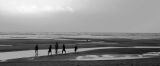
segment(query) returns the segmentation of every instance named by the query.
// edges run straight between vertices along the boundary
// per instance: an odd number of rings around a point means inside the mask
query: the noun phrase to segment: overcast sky
[[[160,6],[160,0],[0,0],[0,32],[160,32]]]

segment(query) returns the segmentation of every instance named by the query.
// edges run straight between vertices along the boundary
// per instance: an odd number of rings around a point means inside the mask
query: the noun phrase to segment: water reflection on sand
[[[111,54],[97,55],[91,55],[79,56],[75,59],[73,60],[118,60],[131,59],[137,59],[146,58],[150,58],[158,56],[160,56],[160,52],[146,52],[148,53],[140,54]],[[160,47],[156,46],[158,47],[154,46],[137,46],[133,47],[114,47],[117,48],[160,48]]]
[[[160,55],[160,53],[158,52],[156,53],[155,51],[154,53],[150,53],[140,54],[113,54],[99,55],[87,55],[83,56],[79,56],[74,60],[118,60],[131,59],[137,59],[146,58],[150,58],[155,57]]]
[[[91,55],[79,56],[74,60],[112,60],[127,59],[133,59],[144,58],[148,58],[158,56],[160,55],[160,52],[147,52],[149,53],[139,54],[114,54],[98,55]],[[30,57],[34,57],[34,50],[24,50],[26,51],[21,51],[5,52],[1,52],[0,55],[0,59],[1,61],[5,61],[10,59],[25,58]],[[78,52],[88,51],[90,50],[105,49],[110,49],[125,48],[160,48],[160,47],[152,47],[154,46],[150,47],[139,46],[135,47],[104,47],[88,48],[80,48],[79,47]],[[49,49],[41,49],[43,50],[39,50],[39,56],[47,56],[48,50]],[[66,49],[67,51],[67,53],[73,53],[74,51],[74,49]],[[59,51],[60,54],[61,50],[61,48]],[[53,53],[54,55],[54,51],[53,49]]]
[[[147,57],[143,57],[138,55],[130,54],[131,55],[127,54],[117,54],[111,55],[113,54],[109,54],[105,55],[91,55],[79,56],[75,59],[78,60],[116,60],[129,59],[134,59],[145,58]]]

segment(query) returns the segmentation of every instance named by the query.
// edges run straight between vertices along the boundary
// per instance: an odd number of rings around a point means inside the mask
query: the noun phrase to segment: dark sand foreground
[[[130,60],[120,60],[106,61],[36,61],[24,62],[18,61],[20,62],[4,62],[0,63],[0,66],[160,66],[160,58],[154,58],[150,59],[144,59]]]

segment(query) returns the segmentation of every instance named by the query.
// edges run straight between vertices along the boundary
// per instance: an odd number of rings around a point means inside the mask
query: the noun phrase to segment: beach
[[[37,62],[33,61],[27,62],[28,61],[23,62],[25,61],[11,62],[6,62],[0,63],[1,66],[159,66],[160,64],[159,62],[160,60],[159,58],[153,58],[151,59],[140,59],[136,60],[138,59],[134,60],[117,60],[103,61],[35,61]]]
[[[0,66],[160,66],[160,6],[160,0],[0,0]]]
[[[159,42],[160,44],[160,39],[156,38],[139,39],[115,38],[98,38],[92,37],[88,38],[84,37],[77,37],[73,36],[75,37],[65,37],[58,39],[29,39],[16,39],[0,39],[0,56],[1,54],[0,61],[1,59],[0,65],[3,66],[11,66],[9,65],[18,66],[23,66],[21,65],[28,66],[65,66],[107,66],[148,66],[160,65],[159,64],[160,58],[159,60],[160,54],[160,47]],[[39,56],[37,57],[35,57],[35,52],[34,48],[37,43],[39,47]],[[53,55],[49,56],[47,54],[49,45],[52,45],[52,51]],[[59,43],[59,47],[58,54],[55,54],[55,43],[57,42]],[[63,44],[65,44],[67,53],[65,54],[63,54],[61,53]],[[78,46],[78,50],[76,54],[74,51],[74,48],[76,44]]]

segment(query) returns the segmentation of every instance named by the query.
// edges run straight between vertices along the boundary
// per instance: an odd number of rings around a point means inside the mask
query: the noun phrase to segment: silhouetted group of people
[[[55,54],[58,54],[58,51],[59,47],[58,42],[56,42],[55,47]],[[52,45],[49,45],[48,52],[48,56],[51,55],[52,55]],[[39,47],[38,49],[38,43],[35,47],[35,54],[36,58],[38,55],[38,51]],[[64,54],[65,53],[66,55],[66,49],[65,44],[63,44],[62,49],[62,54]],[[77,52],[78,48],[78,46],[76,44],[74,48],[75,54]]]

